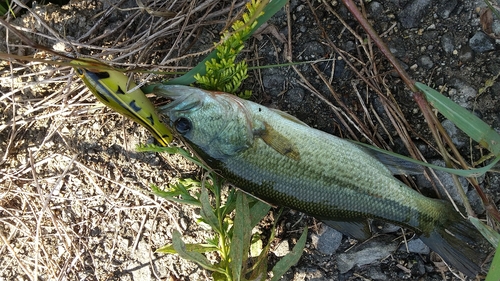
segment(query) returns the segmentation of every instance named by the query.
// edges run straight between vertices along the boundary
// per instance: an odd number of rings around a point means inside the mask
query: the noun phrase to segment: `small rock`
[[[275,249],[274,252],[275,255],[279,257],[282,257],[286,255],[290,252],[289,244],[287,240],[282,240]]]
[[[465,108],[472,108],[472,104],[478,93],[476,89],[471,86],[467,83],[459,79],[452,79],[448,84],[450,87],[448,92],[450,99],[457,103],[461,106]]]
[[[306,43],[303,46],[303,50],[305,50],[303,57],[306,60],[312,60],[320,58],[326,53],[322,44],[316,41],[311,41]]]
[[[423,243],[420,239],[413,239],[409,241],[408,240],[407,247],[404,244],[400,246],[399,251],[407,251],[407,250],[412,253],[421,254],[429,254],[430,250],[428,246]]]
[[[187,222],[186,218],[182,217],[179,220],[179,226],[184,230],[186,230],[188,226],[188,222]]]
[[[131,244],[131,243],[130,239],[129,239],[125,237],[118,237],[116,238],[117,242],[116,244],[121,248],[123,249],[127,249]]]
[[[416,264],[413,264],[412,268],[411,266],[411,271],[413,276],[421,276],[425,274],[426,270],[424,262],[419,258],[416,259]]]
[[[416,0],[410,2],[398,15],[400,21],[403,27],[408,29],[418,27],[423,16],[429,13],[431,5],[431,0]]]
[[[388,47],[392,54],[398,58],[403,58],[406,56],[407,52],[404,44],[404,40],[401,38],[397,37],[388,42]]]
[[[123,269],[131,273],[132,280],[151,280],[152,273],[149,266],[145,266],[139,262],[135,261],[130,261],[132,262],[127,263],[127,268]]]
[[[368,14],[376,19],[384,19],[385,17],[384,9],[382,5],[379,2],[373,1],[374,2],[370,2],[367,8],[368,10]]]
[[[323,254],[328,255],[333,255],[340,245],[342,240],[342,233],[330,227],[325,226],[325,230],[318,238],[317,246],[317,250]]]
[[[464,45],[460,50],[458,55],[461,62],[471,62],[474,58],[474,54],[472,50],[468,45]]]
[[[398,231],[401,227],[387,222],[374,220],[372,223],[372,229],[376,229],[376,232],[379,233],[393,233]]]
[[[439,5],[437,10],[437,14],[440,18],[445,19],[449,18],[452,12],[456,7],[458,3],[458,1],[456,0],[449,0],[445,1],[441,1],[440,5]]]
[[[454,123],[447,119],[441,123],[443,127],[446,131],[450,137],[452,141],[457,147],[461,147],[467,144],[469,139],[465,133],[458,129]]]
[[[478,31],[469,41],[469,45],[474,52],[482,53],[490,51],[495,50],[495,45],[493,40],[487,35],[481,31]]]
[[[484,205],[483,205],[482,201],[479,196],[475,190],[471,188],[466,194],[469,200],[469,202],[473,210],[476,214],[483,214],[485,211]]]
[[[342,59],[338,59],[335,61],[334,72],[334,77],[337,78],[342,79],[346,79],[349,77],[350,73],[350,71],[348,67],[346,69],[346,64],[344,60]]]
[[[355,50],[356,49],[356,45],[353,41],[349,40],[345,42],[343,48],[346,52],[350,52]]]
[[[497,38],[500,36],[500,21],[498,20],[494,20],[492,24],[492,31]]]
[[[297,87],[291,89],[285,93],[285,99],[292,105],[301,105],[299,104],[303,101],[305,94],[304,89],[300,88],[301,87]]]
[[[387,239],[385,241],[373,240],[362,245],[357,249],[356,248],[347,253],[343,253],[338,255],[337,260],[337,266],[339,270],[342,274],[345,273],[354,267],[355,265],[360,266],[375,263],[391,254],[391,253],[397,249],[397,243]],[[363,248],[362,250],[358,250],[359,248]]]
[[[315,281],[326,281],[331,279],[326,278],[324,273],[320,270],[316,268],[304,267],[306,268],[298,268],[295,273],[292,280],[295,281],[304,281],[308,280]],[[283,278],[279,280],[288,280],[285,278]]]
[[[449,54],[453,52],[455,47],[454,44],[454,38],[452,33],[445,33],[441,38],[441,45],[444,51]]]
[[[381,280],[379,281],[385,280],[389,280],[388,276],[387,275],[383,273],[381,269],[377,267],[370,267],[367,272],[366,275],[366,277],[370,278],[367,280]]]
[[[277,89],[281,88],[285,81],[286,76],[281,73],[278,71],[270,69],[266,69],[262,71],[262,81],[265,89]],[[279,91],[271,91],[268,93],[272,96],[277,96],[279,93]]]
[[[434,65],[434,64],[431,58],[427,55],[421,55],[417,60],[417,64],[422,68],[427,70],[432,68]]]

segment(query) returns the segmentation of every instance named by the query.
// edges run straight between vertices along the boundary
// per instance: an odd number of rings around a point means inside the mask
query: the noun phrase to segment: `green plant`
[[[262,9],[268,3],[258,0],[253,0],[246,5],[248,12],[244,13],[241,20],[235,21],[232,26],[232,32],[224,31],[220,43],[216,43],[216,58],[212,58],[205,62],[206,69],[206,73],[202,74],[198,73],[194,75],[197,83],[201,88],[208,90],[215,90],[230,93],[236,93],[244,80],[248,77],[247,72],[248,66],[245,60],[236,62],[237,55],[243,50],[245,38],[248,38],[257,25],[257,19],[263,14]],[[239,96],[249,98],[252,93],[248,91],[246,91]]]
[[[207,172],[207,176],[201,181],[186,179],[180,180],[164,189],[152,186],[153,193],[168,200],[200,208],[200,222],[207,224],[214,232],[213,237],[204,243],[187,244],[182,241],[181,234],[175,230],[172,234],[172,243],[160,248],[156,252],[172,254],[178,254],[183,258],[195,262],[204,268],[211,271],[214,280],[267,280],[268,255],[271,243],[274,239],[276,224],[271,227],[269,241],[264,247],[259,232],[252,233],[253,229],[264,217],[271,210],[269,205],[234,189],[230,190],[225,201],[222,190],[224,180],[213,172]],[[276,280],[280,277],[293,265],[299,260],[307,238],[307,229],[306,227],[293,250],[272,268],[273,276],[272,280]],[[136,149],[141,152],[163,152],[171,154],[180,154],[192,162],[204,168],[204,165],[195,157],[191,156],[189,152],[181,148],[175,147],[162,147],[151,145],[147,146],[140,146]],[[202,253],[217,251],[220,258],[218,262],[213,264]]]
[[[0,16],[4,16],[6,14],[11,10],[10,7],[10,2],[7,0],[3,1],[0,1]]]

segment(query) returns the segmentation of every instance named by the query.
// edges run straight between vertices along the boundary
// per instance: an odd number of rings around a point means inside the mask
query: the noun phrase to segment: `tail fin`
[[[479,273],[481,269],[479,265],[483,262],[484,255],[475,248],[486,242],[485,239],[473,225],[471,222],[463,218],[457,212],[452,212],[451,216],[444,224],[436,226],[428,235],[424,234],[419,238],[430,248],[441,256],[445,262],[468,276],[473,278]]]

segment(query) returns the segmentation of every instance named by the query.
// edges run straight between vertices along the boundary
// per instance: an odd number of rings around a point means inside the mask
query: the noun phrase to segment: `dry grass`
[[[150,183],[165,184],[178,177],[192,174],[196,169],[181,158],[134,153],[135,144],[151,141],[146,131],[134,123],[103,107],[77,78],[70,67],[61,62],[45,63],[40,60],[54,60],[54,56],[43,49],[33,50],[33,43],[52,48],[69,56],[104,58],[113,66],[123,68],[139,68],[150,71],[182,71],[195,64],[201,54],[209,52],[218,34],[200,33],[203,29],[216,31],[226,25],[227,15],[241,4],[213,1],[186,1],[138,2],[142,8],[125,1],[78,1],[62,9],[52,5],[33,8],[20,18],[10,21],[11,25],[32,41],[29,45],[17,40],[15,34],[3,28],[0,49],[4,54],[25,55],[24,59],[0,62],[0,99],[0,239],[0,280],[24,280],[72,280],[143,279],[168,276],[175,279],[191,275],[199,278],[205,274],[193,265],[179,265],[178,257],[162,258],[154,254],[154,250],[168,242],[170,230],[174,228],[185,233],[197,225],[192,222],[191,211],[158,199],[148,193]],[[134,72],[133,78],[143,83],[158,75]],[[200,40],[199,36],[205,36],[205,45],[196,45]],[[163,12],[153,16],[150,11]]]

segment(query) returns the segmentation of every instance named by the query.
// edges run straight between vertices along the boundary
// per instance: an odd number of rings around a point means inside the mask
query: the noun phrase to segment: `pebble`
[[[278,70],[270,68],[271,69],[264,69],[262,72],[262,79],[263,85],[265,89],[278,89],[282,88],[283,84],[285,81],[286,75],[285,75]],[[268,92],[272,97],[277,97],[279,93],[279,91],[270,91]]]
[[[290,252],[290,248],[289,245],[288,240],[284,240],[280,242],[273,252],[278,257],[282,257],[286,255]]]
[[[124,270],[128,271],[132,273],[133,280],[150,280],[152,274],[150,266],[142,266],[145,264],[150,264],[150,258],[149,254],[151,249],[148,243],[142,240],[137,244],[137,249],[133,252],[134,260],[124,266]]]
[[[477,31],[474,35],[469,41],[469,45],[473,51],[480,53],[488,52],[489,51],[495,50],[495,45],[493,39],[492,39],[487,35],[481,31]]]
[[[452,32],[444,34],[441,38],[441,45],[444,51],[445,52],[449,54],[453,52],[455,47],[454,44],[454,38]]]
[[[449,18],[451,14],[456,7],[458,3],[458,0],[449,0],[445,1],[441,1],[440,5],[438,7],[437,11],[436,11],[438,16],[443,19],[445,19]]]
[[[303,88],[297,87],[295,88],[293,88],[287,91],[285,95],[285,98],[290,104],[295,105],[300,105],[300,104],[303,100],[305,96],[305,92]]]
[[[498,20],[494,20],[492,24],[492,31],[495,35],[498,38],[500,35],[500,21]]]
[[[469,62],[473,61],[474,57],[474,54],[472,50],[468,45],[464,45],[460,50],[458,54],[460,61],[465,62]]]
[[[430,12],[431,4],[431,0],[416,0],[411,2],[404,7],[402,11],[397,15],[403,27],[408,29],[410,28],[414,28],[418,27],[424,15],[428,14]]]
[[[341,59],[337,59],[335,62],[334,71],[334,78],[341,79],[348,79],[348,78],[350,74],[350,70],[346,65],[345,61]]]
[[[387,275],[383,273],[381,269],[376,267],[370,267],[367,272],[366,275],[369,279],[366,280],[376,280],[376,281],[380,280],[380,281],[384,280],[389,280],[389,279]]]
[[[399,247],[399,251],[407,251],[407,250],[412,253],[421,254],[429,254],[430,252],[430,250],[428,246],[423,243],[420,239],[413,239],[407,242],[407,248],[404,244]]]
[[[320,270],[315,268],[305,267],[306,268],[301,268],[296,271],[293,277],[293,279],[289,279],[285,276],[281,279],[279,280],[284,281],[288,281],[286,280],[295,281],[307,281],[305,280],[323,281],[332,280],[330,279],[325,277],[325,274]]]
[[[374,1],[372,2],[370,2],[367,8],[368,10],[368,14],[376,19],[383,19],[386,17],[384,11],[384,9],[381,3]]]
[[[317,59],[322,58],[325,53],[325,50],[322,44],[316,41],[312,41],[305,43],[303,46],[303,50],[305,50],[304,54],[308,54],[307,55],[303,55],[303,59],[308,60],[313,60]],[[301,56],[299,54],[299,60]]]
[[[450,89],[448,92],[450,99],[452,100],[461,106],[465,108],[472,108],[473,102],[477,95],[478,91],[467,83],[459,79],[453,78],[448,82]]]
[[[362,245],[357,249],[356,248],[347,253],[342,253],[338,255],[337,260],[337,266],[339,270],[342,274],[347,272],[355,266],[361,266],[370,264],[378,262],[382,259],[388,256],[397,249],[397,243],[393,241],[385,239],[386,241],[373,240]],[[359,250],[362,246],[363,250]]]
[[[342,233],[330,227],[326,226],[325,225],[325,229],[323,233],[317,236],[317,242],[316,246],[317,250],[323,254],[327,255],[331,255],[334,254],[339,247],[341,243],[342,239]]]
[[[407,51],[404,45],[404,40],[398,37],[397,37],[393,39],[388,43],[388,47],[391,52],[395,56],[398,58],[404,58],[407,53]]]
[[[427,55],[421,55],[417,60],[417,64],[422,68],[427,70],[431,69],[434,65],[434,63],[431,58]]]
[[[459,129],[458,129],[454,123],[447,119],[446,118],[441,124],[446,131],[450,137],[452,141],[458,148],[462,147],[467,144],[468,144],[469,139],[465,133]]]
[[[387,222],[374,220],[372,223],[372,229],[376,229],[376,232],[379,233],[393,233],[398,231],[401,227]]]

